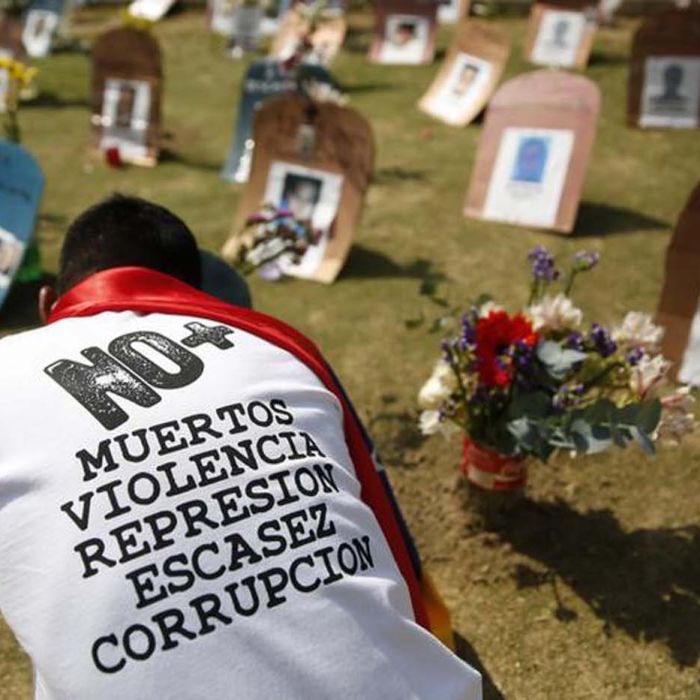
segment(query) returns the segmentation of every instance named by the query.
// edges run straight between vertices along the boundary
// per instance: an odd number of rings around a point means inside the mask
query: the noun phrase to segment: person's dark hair
[[[165,208],[137,197],[114,194],[89,208],[75,219],[68,229],[61,251],[57,284],[59,294],[63,294],[84,279],[97,272],[117,267],[134,266],[149,268],[174,277],[196,288],[201,287],[201,264],[199,251],[194,236],[184,222]]]

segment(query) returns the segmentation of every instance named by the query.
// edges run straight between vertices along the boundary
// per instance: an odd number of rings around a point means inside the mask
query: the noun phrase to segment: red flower
[[[529,321],[521,313],[511,317],[504,311],[492,311],[485,317],[478,320],[476,326],[476,353],[478,361],[478,370],[481,383],[487,386],[495,386],[506,389],[512,381],[512,349],[517,343],[532,347],[538,342],[538,335],[533,329]]]
[[[120,152],[118,147],[114,146],[106,149],[104,153],[106,162],[109,166],[115,168],[119,168],[123,166],[123,161],[122,161]]]

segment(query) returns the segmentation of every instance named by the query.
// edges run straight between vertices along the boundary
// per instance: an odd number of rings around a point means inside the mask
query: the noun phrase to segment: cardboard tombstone
[[[465,126],[481,112],[496,88],[506,64],[510,49],[507,36],[489,24],[466,19],[458,27],[444,62],[430,87],[419,103],[419,108],[434,117],[454,126]]]
[[[222,36],[229,37],[233,35],[234,29],[235,8],[236,6],[234,0],[209,0],[207,6],[207,17],[209,29],[213,32]]]
[[[700,382],[700,182],[695,188],[680,216],[667,250],[664,282],[657,314],[657,322],[666,329],[662,345],[663,354],[673,363],[671,373],[679,381],[699,386]]]
[[[585,68],[588,62],[597,26],[597,11],[596,6],[574,1],[568,2],[557,2],[553,0],[549,2],[537,2],[532,6],[528,28],[528,35],[525,46],[525,59],[536,65],[567,68]]]
[[[221,174],[222,178],[231,182],[243,183],[248,180],[255,143],[253,139],[253,122],[254,114],[264,100],[294,92],[297,88],[295,74],[282,66],[281,62],[267,59],[253,62],[249,67],[242,84],[238,113],[228,157]],[[299,68],[303,80],[313,81],[333,87],[337,87],[335,82],[326,69],[320,66],[303,65]]]
[[[438,22],[442,24],[455,24],[466,18],[469,14],[470,0],[440,0],[438,7]]]
[[[313,48],[305,58],[306,62],[327,66],[338,53],[344,41],[346,32],[346,22],[342,16],[335,16],[321,20],[316,28],[309,38]],[[296,9],[289,10],[271,44],[270,57],[285,61],[292,57],[302,43],[310,28],[310,22],[299,13]]]
[[[177,0],[133,0],[128,7],[128,11],[132,16],[154,22],[161,20],[170,10]]]
[[[22,40],[22,24],[13,17],[5,16],[0,17],[0,57],[5,58],[13,58],[22,60],[26,57],[26,53]],[[9,76],[6,70],[0,68],[0,113],[6,112],[6,97],[9,86]]]
[[[223,249],[224,257],[234,259],[240,240],[237,234],[247,217],[259,210],[263,202],[290,209],[298,219],[310,219],[313,228],[321,233],[320,243],[310,247],[298,265],[285,260],[280,265],[284,274],[329,283],[333,282],[339,273],[349,252],[373,169],[375,148],[372,130],[367,120],[352,109],[329,103],[316,103],[296,95],[267,101],[256,115],[254,129],[256,144],[251,176],[242,196],[234,227],[234,234]]]
[[[498,91],[489,104],[473,170],[464,213],[472,217],[570,233],[574,226],[588,161],[595,135],[600,108],[600,91],[593,82],[581,76],[559,71],[542,70],[519,76],[505,83]]]
[[[644,22],[636,33],[633,42],[628,85],[628,124],[645,128],[696,128],[700,126],[700,5],[683,10],[672,10],[651,18]]]
[[[40,168],[34,158],[20,145],[0,140],[0,309],[3,304],[34,232],[41,197],[44,185],[44,178]]]
[[[376,63],[402,65],[413,65],[431,63],[434,56],[437,7],[437,0],[378,0],[375,10],[375,23],[373,39],[369,52],[369,60]]]
[[[23,43],[28,54],[33,57],[45,57],[50,53],[52,42],[62,20],[66,6],[65,0],[34,0],[29,7],[24,18],[22,37]]]
[[[159,152],[161,112],[162,75],[160,50],[156,40],[149,32],[121,26],[103,33],[95,43],[93,52],[92,91],[91,103],[94,144],[98,150],[118,149],[121,160],[139,165],[152,166],[156,164]]]

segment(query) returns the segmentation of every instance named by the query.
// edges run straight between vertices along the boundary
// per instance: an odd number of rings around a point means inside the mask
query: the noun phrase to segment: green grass
[[[498,534],[481,534],[471,526],[456,475],[459,444],[421,438],[415,431],[415,394],[436,356],[436,337],[403,327],[422,308],[417,289],[423,279],[444,280],[452,300],[465,302],[487,289],[505,304],[522,304],[526,290],[525,252],[538,242],[565,256],[582,246],[600,251],[603,262],[579,290],[578,301],[591,318],[609,322],[631,308],[653,312],[658,300],[669,233],[697,179],[698,132],[640,132],[625,127],[626,64],[634,24],[599,31],[588,75],[604,93],[602,115],[587,177],[576,236],[565,237],[463,218],[461,210],[481,128],[478,123],[460,131],[433,121],[415,109],[437,66],[396,68],[370,65],[364,58],[369,17],[356,15],[346,50],[333,69],[350,94],[351,105],[371,119],[378,146],[376,171],[353,252],[337,283],[330,287],[292,279],[275,285],[252,280],[256,307],[290,322],[315,339],[337,370],[384,453],[401,502],[428,565],[453,610],[455,626],[489,675],[487,697],[531,700],[699,698],[700,536],[696,527],[699,510],[692,486],[700,477],[699,439],[648,462],[636,451],[573,463],[564,457],[547,466],[534,468],[526,502],[511,525]],[[113,190],[140,194],[171,208],[192,226],[203,246],[217,251],[228,235],[240,192],[217,178],[229,143],[244,65],[225,59],[220,43],[206,35],[203,15],[184,13],[168,19],[155,28],[164,50],[166,79],[164,115],[172,156],[153,169],[110,170],[87,157],[89,58],[64,52],[39,63],[41,99],[23,110],[24,141],[45,169],[47,185],[38,232],[46,270],[53,272],[66,224],[86,207]],[[29,671],[8,632],[0,630],[0,698],[29,697]],[[17,288],[0,315],[0,334],[35,324],[30,290]],[[526,22],[516,19],[493,20],[514,39],[506,78],[530,69],[521,58]],[[92,38],[110,15],[93,11],[83,13],[75,31]],[[452,30],[442,29],[438,46],[446,48]]]

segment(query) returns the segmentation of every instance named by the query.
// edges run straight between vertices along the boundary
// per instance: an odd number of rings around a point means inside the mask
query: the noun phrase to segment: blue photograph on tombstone
[[[285,69],[280,61],[265,59],[256,61],[250,65],[243,81],[238,113],[228,156],[221,173],[222,179],[232,182],[242,183],[247,181],[249,176],[254,145],[252,135],[254,113],[265,99],[280,96],[294,92],[297,86],[294,73]],[[337,88],[337,84],[328,71],[321,66],[304,64],[300,68],[304,80],[311,80]]]
[[[515,160],[510,179],[514,182],[522,182],[542,184],[550,149],[551,141],[549,137],[543,136],[526,136],[521,138],[517,148]]]

